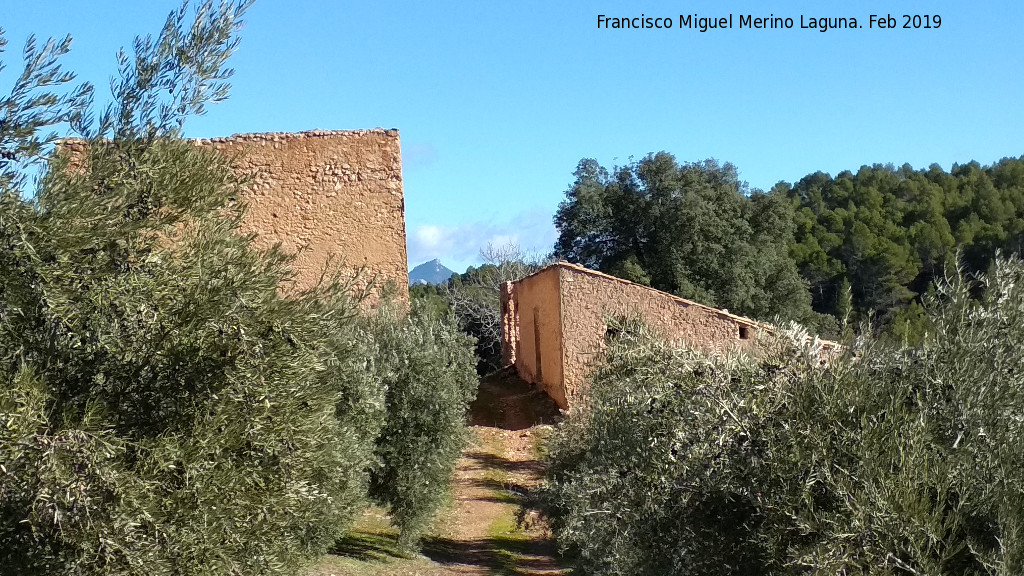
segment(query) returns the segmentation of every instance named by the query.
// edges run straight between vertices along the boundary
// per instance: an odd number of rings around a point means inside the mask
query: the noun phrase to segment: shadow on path
[[[487,568],[498,574],[520,576],[539,576],[565,573],[553,560],[555,552],[553,544],[546,540],[492,537],[483,539],[466,541],[441,538],[428,539],[424,543],[423,553],[436,562],[447,564],[467,564]]]
[[[552,543],[546,540],[502,537],[492,537],[473,540],[462,540],[428,536],[422,543],[422,554],[431,560],[440,564],[480,568],[494,574],[513,576],[543,576],[566,574],[552,559],[556,552]],[[366,562],[378,562],[399,559],[405,559],[410,557],[398,548],[396,535],[392,534],[382,534],[354,531],[337,543],[330,553]]]
[[[470,406],[469,425],[493,427],[508,430],[522,430],[541,424],[553,424],[559,422],[560,414],[558,407],[543,391],[520,379],[511,367],[484,377],[480,384],[477,397]]]

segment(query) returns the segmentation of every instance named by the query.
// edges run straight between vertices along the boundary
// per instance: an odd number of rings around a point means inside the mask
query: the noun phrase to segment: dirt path
[[[516,517],[523,495],[538,483],[542,470],[535,449],[537,439],[551,431],[549,426],[525,426],[542,419],[533,417],[540,412],[550,417],[551,411],[532,392],[513,382],[483,382],[480,395],[487,401],[482,416],[479,403],[472,421],[488,420],[512,430],[489,426],[470,427],[471,441],[458,463],[454,481],[451,507],[440,514],[434,533],[423,540],[423,555],[412,558],[404,557],[396,548],[395,534],[381,510],[371,510],[360,521],[351,535],[340,543],[336,551],[312,570],[309,576],[387,576],[410,575],[438,576],[457,575],[545,576],[568,573],[558,564],[553,544],[541,529],[522,530],[517,526]]]
[[[539,576],[564,573],[554,558],[554,547],[541,529],[523,530],[516,525],[516,516],[522,496],[530,487],[536,485],[541,470],[533,449],[536,429],[509,431],[486,427],[472,427],[478,439],[478,444],[465,452],[458,465],[454,493],[454,508],[444,520],[451,522],[439,530],[438,537],[425,541],[424,554],[435,561],[449,566],[458,573]]]

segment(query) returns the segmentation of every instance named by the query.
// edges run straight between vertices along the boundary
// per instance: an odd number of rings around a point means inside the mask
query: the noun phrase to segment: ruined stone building
[[[241,197],[249,207],[241,226],[244,233],[255,233],[258,246],[267,247],[280,242],[284,251],[296,255],[292,265],[298,289],[315,284],[328,262],[339,264],[349,271],[361,270],[357,277],[357,289],[371,286],[370,301],[374,303],[385,283],[392,286],[398,300],[408,302],[408,278],[400,143],[398,130],[367,130],[250,134],[196,141],[197,145],[209,146],[232,157],[238,172],[250,184]],[[60,146],[72,154],[81,152],[82,141],[63,141]]]
[[[647,324],[667,337],[682,340],[696,346],[722,350],[754,345],[760,333],[772,329],[768,325],[576,265],[560,261],[516,282],[506,284],[502,294],[503,338],[503,355],[506,365],[513,365],[521,378],[539,386],[562,408],[568,408],[583,390],[587,372],[604,349],[607,328],[606,321],[609,317],[639,314]]]

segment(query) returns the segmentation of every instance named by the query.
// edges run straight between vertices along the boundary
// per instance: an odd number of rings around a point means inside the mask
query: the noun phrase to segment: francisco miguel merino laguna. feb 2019
[[[702,32],[725,29],[791,29],[796,28],[824,32],[834,29],[894,29],[898,28],[911,29],[937,29],[942,25],[941,16],[936,14],[867,15],[859,20],[855,17],[810,16],[800,15],[795,19],[791,17],[776,17],[773,13],[766,16],[755,16],[751,14],[742,14],[711,17],[692,14],[658,17],[645,15],[616,17],[599,14],[597,18],[597,27],[605,29],[687,29]]]

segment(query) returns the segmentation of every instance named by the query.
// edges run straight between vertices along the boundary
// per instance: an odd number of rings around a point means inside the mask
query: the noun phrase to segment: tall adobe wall
[[[394,284],[399,300],[408,303],[408,277],[399,131],[376,129],[347,131],[314,131],[295,133],[244,134],[198,141],[234,158],[236,169],[250,184],[242,195],[249,209],[242,223],[242,231],[256,233],[258,245],[266,247],[280,241],[285,252],[297,255],[293,266],[298,289],[316,283],[329,259],[340,260],[347,269],[364,268],[358,280],[364,287],[370,282]],[[370,302],[375,301],[379,291],[374,291]]]
[[[231,158],[237,172],[248,184],[241,196],[249,208],[241,224],[242,233],[255,233],[258,247],[267,248],[280,241],[284,251],[294,255],[295,288],[302,289],[316,284],[328,261],[334,266],[341,264],[349,271],[363,270],[356,278],[356,289],[374,286],[367,303],[372,306],[379,302],[380,288],[392,283],[398,301],[408,304],[408,271],[406,249],[400,143],[398,130],[366,130],[252,134],[193,141],[200,146],[209,146]],[[68,138],[57,143],[59,151],[70,155],[73,166],[84,158],[86,142]]]

